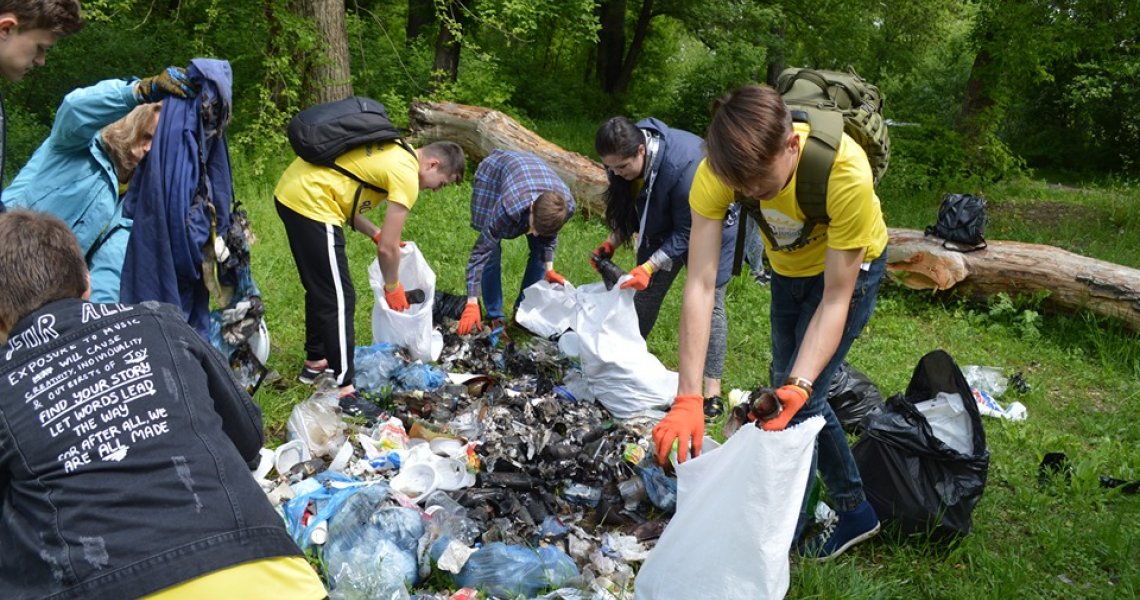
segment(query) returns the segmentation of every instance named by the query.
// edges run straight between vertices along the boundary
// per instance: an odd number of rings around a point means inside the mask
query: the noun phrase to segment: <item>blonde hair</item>
[[[148,103],[138,105],[124,117],[104,127],[101,135],[103,148],[111,157],[118,171],[122,175],[126,165],[134,161],[132,155],[133,148],[146,132],[154,115],[160,112],[162,103]]]

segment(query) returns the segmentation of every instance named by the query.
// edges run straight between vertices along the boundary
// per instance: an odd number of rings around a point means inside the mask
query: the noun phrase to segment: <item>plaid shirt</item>
[[[570,188],[540,159],[531,153],[497,150],[480,163],[474,177],[471,204],[471,227],[480,233],[469,258],[466,280],[468,295],[478,297],[481,293],[481,283],[483,270],[492,252],[503,239],[513,239],[528,233],[531,204],[542,192],[555,191],[567,198],[570,217],[574,213],[575,205]],[[544,262],[552,263],[557,241],[557,236],[542,238],[545,245]]]

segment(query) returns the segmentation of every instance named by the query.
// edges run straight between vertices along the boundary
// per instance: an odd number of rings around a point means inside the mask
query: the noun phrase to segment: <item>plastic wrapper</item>
[[[330,405],[327,391],[318,389],[310,398],[295,406],[287,422],[287,435],[290,440],[302,440],[309,449],[312,456],[333,458],[343,445],[346,439],[344,424],[335,408],[335,395]]]
[[[413,585],[419,580],[417,555],[420,538],[425,530],[419,511],[401,507],[383,507],[379,506],[387,497],[387,489],[375,490],[364,488],[345,502],[329,521],[329,539],[323,549],[322,556],[331,589],[342,597],[387,598],[395,591]]]
[[[541,546],[536,549],[496,542],[485,546],[470,556],[461,572],[453,578],[458,586],[480,589],[492,595],[513,598],[518,596],[533,597],[541,590],[560,586],[579,575],[578,568],[570,557],[559,549],[549,546]]]

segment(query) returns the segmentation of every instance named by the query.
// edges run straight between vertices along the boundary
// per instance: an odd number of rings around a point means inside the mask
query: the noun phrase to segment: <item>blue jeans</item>
[[[505,317],[503,309],[503,297],[501,275],[501,266],[502,250],[500,242],[489,256],[483,270],[481,286],[484,304],[488,319],[501,319]],[[519,294],[513,306],[516,311],[523,298],[523,290],[542,279],[545,275],[544,256],[545,248],[544,243],[536,237],[528,234],[526,236],[529,248],[529,258],[525,269]]]
[[[835,509],[839,511],[851,511],[865,500],[861,478],[841,425],[827,401],[832,377],[872,315],[880,283],[885,272],[886,250],[871,263],[868,270],[861,270],[858,276],[840,343],[832,358],[814,382],[812,396],[791,421],[792,426],[819,414],[825,418],[825,425],[817,438],[812,463],[812,474],[817,467]],[[824,275],[809,277],[788,277],[773,273],[771,283],[771,309],[770,313],[772,362],[770,376],[773,387],[780,385],[789,374],[809,323],[822,299],[824,287]],[[810,477],[805,491],[795,538],[800,537],[807,518],[806,503],[815,477]]]

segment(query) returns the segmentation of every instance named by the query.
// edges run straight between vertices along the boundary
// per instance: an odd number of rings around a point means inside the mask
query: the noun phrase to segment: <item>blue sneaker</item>
[[[876,535],[880,529],[880,524],[874,509],[868,501],[865,500],[852,511],[836,511],[838,519],[828,524],[822,531],[801,547],[800,553],[803,558],[822,562],[835,558],[851,547]]]

